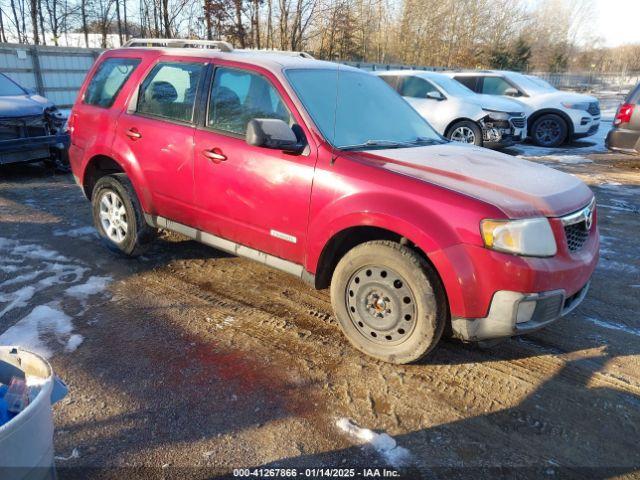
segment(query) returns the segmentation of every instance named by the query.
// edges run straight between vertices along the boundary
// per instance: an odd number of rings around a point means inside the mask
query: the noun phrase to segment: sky
[[[612,47],[618,46],[627,43],[640,43],[640,0],[595,0],[596,12],[597,19],[594,25],[599,32],[599,36],[604,39],[605,46]]]

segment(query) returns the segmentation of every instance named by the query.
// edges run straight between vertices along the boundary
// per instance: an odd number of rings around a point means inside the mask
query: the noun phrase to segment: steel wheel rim
[[[561,133],[561,129],[559,123],[555,120],[550,119],[546,119],[541,122],[538,126],[536,130],[536,138],[540,143],[549,144],[554,143],[559,140]]]
[[[113,190],[106,190],[100,195],[99,206],[99,215],[102,228],[107,237],[115,243],[119,244],[125,241],[127,237],[128,227],[128,223],[126,211],[122,198]]]
[[[451,136],[451,140],[456,142],[465,143],[475,143],[476,138],[475,134],[471,128],[464,126],[462,126],[457,128],[452,132]]]
[[[371,265],[360,268],[351,277],[347,283],[345,298],[348,313],[351,321],[356,330],[365,338],[373,343],[391,346],[399,344],[407,340],[415,328],[417,313],[417,308],[415,296],[408,283],[401,275],[389,268]]]

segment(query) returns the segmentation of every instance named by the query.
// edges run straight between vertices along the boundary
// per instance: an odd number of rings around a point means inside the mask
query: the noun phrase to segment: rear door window
[[[479,89],[478,88],[478,77],[476,76],[455,76],[454,79],[462,84],[471,90],[477,93],[478,93]]]
[[[140,59],[128,58],[107,58],[98,67],[90,82],[84,95],[83,103],[87,104],[107,108],[111,107],[122,87],[140,62]]]
[[[293,122],[291,114],[277,91],[269,81],[260,74],[232,68],[220,67],[216,69],[209,102],[207,126],[213,129],[228,132],[239,135],[244,135],[249,121],[255,118],[280,119],[291,125]]]
[[[136,111],[138,113],[181,122],[192,122],[195,102],[199,83],[204,71],[205,63],[173,62],[159,62],[148,75],[140,86]]]

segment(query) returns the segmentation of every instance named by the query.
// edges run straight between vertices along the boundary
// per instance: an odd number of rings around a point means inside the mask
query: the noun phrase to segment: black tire
[[[102,240],[110,250],[126,255],[134,257],[144,252],[157,235],[157,230],[151,227],[145,222],[144,215],[136,194],[130,181],[124,173],[119,173],[101,177],[96,183],[92,193],[92,208],[94,224]],[[122,240],[118,241],[107,231],[101,215],[101,204],[106,196],[112,199],[120,199],[121,206],[116,202],[112,204],[124,207],[124,213],[119,221],[118,227],[123,236]],[[108,203],[108,198],[104,201]]]
[[[545,114],[536,119],[532,125],[530,135],[534,143],[539,146],[551,148],[560,146],[566,141],[568,134],[568,127],[566,121],[560,116],[556,114]]]
[[[483,144],[482,132],[480,128],[475,122],[467,120],[463,120],[457,122],[450,127],[446,133],[446,137],[451,140],[457,142],[473,144],[481,147]],[[469,135],[473,135],[473,141],[468,141],[470,139]],[[463,141],[463,137],[467,139],[467,141]]]
[[[370,241],[353,248],[340,260],[333,274],[331,285],[331,299],[334,311],[345,335],[356,348],[368,355],[389,363],[404,364],[416,361],[428,354],[436,345],[442,336],[447,316],[446,298],[438,276],[431,265],[409,247],[390,241]]]

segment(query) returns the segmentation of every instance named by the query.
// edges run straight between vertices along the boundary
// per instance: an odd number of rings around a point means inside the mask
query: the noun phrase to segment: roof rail
[[[257,54],[274,54],[293,57],[299,57],[309,59],[316,59],[310,53],[302,51],[288,51],[272,49],[263,49],[247,48],[242,49],[234,49],[234,52],[248,53]]]
[[[127,41],[122,47],[156,47],[179,48],[200,48],[209,49],[207,48],[217,49],[223,52],[233,52],[233,47],[230,43],[223,41],[184,39],[157,39],[137,38]]]

